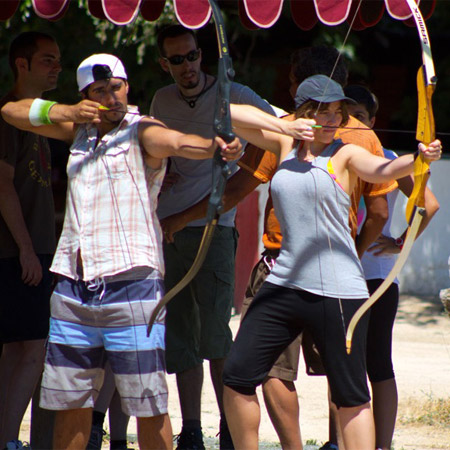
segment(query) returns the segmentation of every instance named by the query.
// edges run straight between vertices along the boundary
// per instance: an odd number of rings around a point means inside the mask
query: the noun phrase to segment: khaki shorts
[[[325,370],[322,364],[320,356],[311,336],[308,331],[304,331],[286,348],[277,360],[267,376],[287,381],[293,381],[297,380],[300,351],[301,346],[303,350],[303,355],[306,367],[306,373],[309,375],[325,375]],[[247,286],[246,293],[241,312],[241,322],[244,317],[253,300],[254,297],[269,274],[273,266],[278,255],[278,251],[266,250],[254,268]]]
[[[233,227],[217,226],[207,255],[201,268],[191,283],[167,304],[166,329],[166,363],[168,373],[178,373],[197,366],[205,360],[222,359],[227,356],[232,344],[232,333],[229,325],[234,294],[234,266],[237,242],[237,232]],[[165,284],[166,292],[176,285],[190,268],[197,253],[203,233],[204,227],[187,227],[174,235],[174,243],[164,244],[164,255],[166,267]]]

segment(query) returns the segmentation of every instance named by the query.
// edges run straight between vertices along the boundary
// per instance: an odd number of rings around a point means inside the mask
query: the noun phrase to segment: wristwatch
[[[399,237],[394,240],[395,245],[401,250],[403,248],[404,240],[400,237]]]

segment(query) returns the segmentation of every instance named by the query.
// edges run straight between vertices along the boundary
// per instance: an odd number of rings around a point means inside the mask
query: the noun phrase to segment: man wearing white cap
[[[91,426],[92,408],[103,381],[105,361],[109,360],[122,401],[123,412],[137,417],[139,448],[172,448],[172,430],[167,411],[167,386],[165,378],[164,345],[164,317],[160,317],[148,338],[146,334],[147,322],[158,299],[162,296],[164,268],[161,245],[161,230],[155,213],[157,198],[165,171],[167,157],[177,155],[195,159],[211,158],[218,144],[225,159],[234,159],[241,153],[238,140],[228,145],[218,138],[212,140],[167,129],[161,122],[140,115],[127,104],[128,85],[126,72],[120,60],[113,55],[95,54],[83,61],[77,69],[77,83],[84,100],[75,105],[62,105],[39,99],[7,103],[2,110],[3,119],[19,128],[72,143],[68,165],[68,189],[64,227],[51,269],[60,276],[51,300],[51,321],[41,398],[41,407],[57,410],[53,448],[78,449],[86,448]]]

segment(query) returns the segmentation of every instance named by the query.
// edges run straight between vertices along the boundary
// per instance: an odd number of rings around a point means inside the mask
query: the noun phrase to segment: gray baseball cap
[[[346,96],[341,85],[324,75],[315,75],[306,79],[298,86],[295,97],[295,107],[297,108],[307,101],[312,100],[322,103],[329,103],[343,100],[353,104],[357,104],[354,100]]]

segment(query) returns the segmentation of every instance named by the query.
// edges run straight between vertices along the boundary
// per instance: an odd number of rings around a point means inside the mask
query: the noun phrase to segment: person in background
[[[151,334],[147,337],[147,324],[153,310],[163,293],[164,263],[162,253],[162,234],[156,214],[157,199],[165,172],[167,158],[174,155],[199,159],[212,158],[219,145],[222,157],[228,160],[241,156],[241,146],[238,138],[227,144],[220,138],[208,139],[168,129],[162,122],[138,115],[136,109],[128,105],[129,84],[124,66],[118,58],[109,54],[94,54],[84,60],[77,69],[78,88],[83,100],[75,105],[63,105],[40,99],[28,99],[7,102],[0,111],[5,121],[24,130],[71,143],[68,165],[68,192],[64,225],[51,269],[59,278],[51,299],[51,320],[41,392],[41,407],[57,410],[55,422],[53,448],[79,450],[87,446],[92,421],[92,408],[103,381],[105,362],[109,361],[122,402],[123,412],[137,417],[139,447],[147,449],[172,449],[172,430],[167,408],[168,397],[164,356],[164,314],[160,314]]]
[[[43,369],[45,346],[49,325],[52,276],[49,269],[56,245],[54,208],[51,181],[51,157],[47,138],[34,134],[33,130],[23,131],[7,123],[0,117],[0,282],[1,286],[0,305],[0,342],[3,346],[0,361],[0,448],[22,448],[22,444],[18,439],[21,422]],[[59,48],[53,37],[41,32],[32,31],[23,33],[14,38],[9,48],[9,64],[14,76],[14,84],[10,92],[0,100],[0,107],[9,102],[27,98],[39,98],[45,92],[55,89],[61,69]]]
[[[104,381],[94,406],[92,416],[92,426],[90,435],[86,450],[100,450],[102,446],[104,436],[106,432],[103,428],[104,421],[107,410],[109,418],[110,450],[127,450],[127,431],[129,420],[129,416],[122,411],[120,396],[116,388],[114,379],[114,375],[108,362],[105,367],[105,372]]]
[[[397,389],[392,359],[392,336],[394,323],[399,301],[399,282],[397,278],[371,308],[368,328],[367,345],[367,369],[372,391],[372,408],[375,422],[376,440],[376,449],[381,450],[390,450],[395,426],[398,398]],[[397,180],[398,188],[387,195],[389,211],[389,218],[383,229],[382,233],[376,241],[362,256],[361,260],[370,295],[377,289],[391,270],[395,263],[397,254],[401,251],[406,236],[407,230],[396,238],[392,237],[390,230],[393,211],[399,190],[407,197],[411,195],[414,185],[414,181],[411,175]],[[349,113],[370,128],[374,126],[378,109],[378,101],[375,95],[366,87],[359,85],[350,85],[343,89],[346,95],[357,102],[348,106]],[[424,230],[439,208],[439,204],[430,189],[426,188],[425,193],[425,215],[420,226],[419,235]],[[383,148],[385,158],[393,160],[399,156],[393,151]],[[358,215],[363,223],[365,216],[365,204],[361,202]]]
[[[232,343],[232,334],[229,325],[234,294],[234,279],[237,232],[234,226],[235,208],[220,216],[205,262],[192,282],[167,305],[166,332],[166,360],[168,373],[176,373],[178,391],[182,417],[182,429],[177,441],[177,449],[204,449],[201,425],[201,396],[203,381],[203,359],[209,360],[210,373],[220,413],[220,429],[219,440],[221,449],[229,449],[233,447],[223,411],[223,390],[222,377],[223,365]],[[173,25],[162,29],[158,35],[159,62],[163,70],[172,76],[174,83],[159,90],[154,95],[150,109],[150,115],[162,121],[170,127],[179,131],[199,134],[204,137],[211,137],[213,133],[212,123],[217,95],[218,83],[216,78],[201,70],[202,54],[193,31],[178,25]],[[194,161],[181,157],[172,157],[166,178],[166,187],[159,197],[158,217],[162,219],[185,210],[210,193],[212,184],[212,161]],[[167,292],[180,281],[191,266],[200,244],[206,222],[203,217],[189,223],[174,237],[173,242],[164,242],[164,257],[166,265],[165,286]],[[247,87],[237,83],[231,83],[231,101],[253,105],[273,114],[270,105]]]

